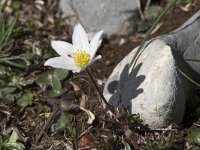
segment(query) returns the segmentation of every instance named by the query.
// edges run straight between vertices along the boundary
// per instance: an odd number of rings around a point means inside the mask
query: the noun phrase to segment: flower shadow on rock
[[[115,80],[109,83],[108,86],[108,92],[112,94],[112,95],[108,101],[111,104],[115,106],[121,106],[125,107],[130,113],[132,109],[131,103],[131,100],[138,96],[139,94],[143,93],[143,89],[141,88],[138,89],[138,88],[145,79],[145,75],[141,75],[137,76],[140,69],[142,65],[142,63],[141,63],[136,66],[136,67],[132,69],[130,73],[129,72],[129,65],[127,64],[123,69],[120,75],[120,76],[119,80]]]

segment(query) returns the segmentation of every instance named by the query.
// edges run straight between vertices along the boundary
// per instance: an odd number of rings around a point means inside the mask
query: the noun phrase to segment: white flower
[[[96,52],[102,41],[101,36],[103,34],[103,30],[96,33],[91,41],[89,42],[87,35],[84,29],[81,25],[82,24],[78,24],[74,27],[74,31],[72,37],[72,42],[73,44],[68,43],[64,41],[52,41],[51,44],[52,48],[61,56],[48,59],[44,64],[46,66],[50,66],[56,68],[61,68],[69,70],[71,70],[74,72],[79,72],[83,70],[87,67],[94,63],[96,60],[102,58],[99,54],[96,58],[95,56]]]

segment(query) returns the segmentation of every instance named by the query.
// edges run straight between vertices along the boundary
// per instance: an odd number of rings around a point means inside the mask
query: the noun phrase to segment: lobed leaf
[[[59,94],[61,93],[61,85],[60,81],[56,76],[52,76],[51,79],[51,85],[56,93]]]
[[[33,97],[33,96],[29,90],[27,93],[23,94],[23,95],[17,102],[18,105],[22,107],[26,107],[30,105],[32,105]]]
[[[68,75],[69,71],[65,69],[55,69],[54,74],[53,75],[59,79],[60,80],[61,80],[65,79]]]

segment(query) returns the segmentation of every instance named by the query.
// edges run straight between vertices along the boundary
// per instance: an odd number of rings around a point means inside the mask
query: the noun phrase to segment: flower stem
[[[95,80],[89,69],[90,68],[86,68],[86,71],[90,78],[94,86],[98,92],[103,101],[109,110],[114,114],[115,114],[115,112],[111,105],[109,104],[103,95]]]
[[[105,104],[112,114],[116,122],[115,122],[124,132],[127,138],[129,139],[135,150],[139,150],[140,149],[138,144],[137,141],[138,134],[134,131],[131,130],[128,125],[127,126],[124,122],[120,122],[117,118],[117,116],[116,118],[117,113],[113,107],[109,104],[103,95],[95,80],[90,71],[87,67],[86,69],[87,73],[89,76],[93,84],[97,90],[100,96]]]

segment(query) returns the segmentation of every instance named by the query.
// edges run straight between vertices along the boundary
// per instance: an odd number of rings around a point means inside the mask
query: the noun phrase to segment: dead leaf
[[[80,89],[78,85],[71,81],[69,82],[73,87],[75,92],[76,91],[80,91]]]
[[[92,124],[95,118],[95,116],[91,111],[84,108],[80,106],[80,109],[86,112],[88,116],[89,117],[87,122],[88,124]]]
[[[80,140],[78,142],[78,150],[85,150],[87,149],[90,150],[88,149],[92,150],[96,150],[96,145],[94,141],[94,138],[90,135],[85,135],[83,136],[82,136]]]
[[[78,85],[71,81],[68,83],[71,84],[73,87],[74,91],[77,91],[75,92],[81,91],[81,96],[79,100],[80,100],[80,106],[84,108],[87,100],[88,100],[88,98],[86,94],[82,91]]]
[[[157,24],[153,31],[152,30],[151,35],[155,33],[159,30],[163,23],[158,23],[160,24]]]
[[[83,93],[82,92],[80,99],[79,98],[80,102],[80,107],[81,107],[85,108],[86,102],[88,99],[87,95],[86,95]]]
[[[191,7],[190,8],[191,4],[192,3],[188,3],[188,4],[184,6],[180,6],[180,9],[185,12],[189,12]]]

